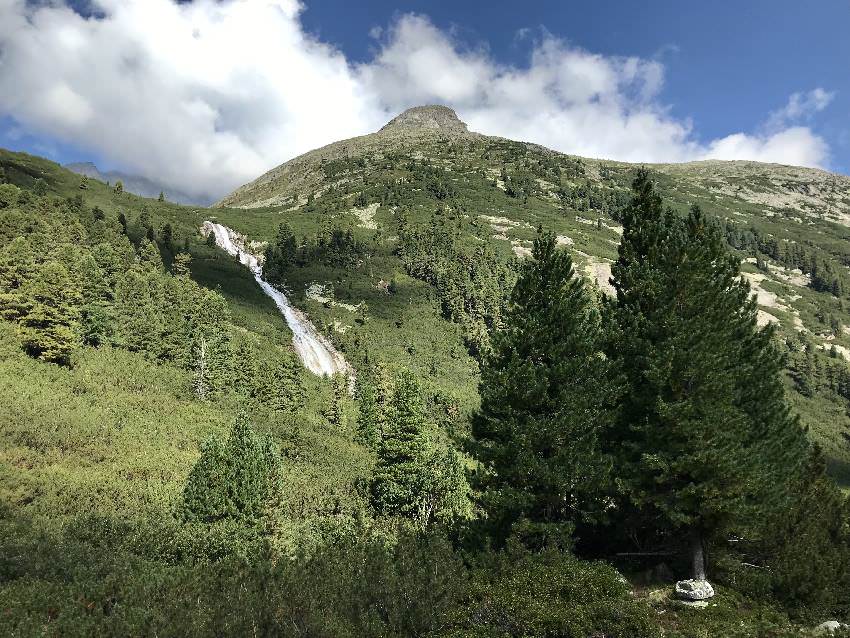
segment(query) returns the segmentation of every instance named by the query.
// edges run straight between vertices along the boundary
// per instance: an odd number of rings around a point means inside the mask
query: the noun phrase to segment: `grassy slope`
[[[206,209],[158,203],[128,194],[119,195],[93,179],[84,197],[111,215],[123,210],[132,225],[144,206],[151,211],[157,224],[172,223],[177,243],[190,238],[193,276],[202,284],[220,290],[229,301],[236,324],[277,344],[289,344],[288,330],[273,304],[255,286],[246,270],[202,242],[196,231],[204,219],[216,219],[260,241],[272,239],[280,222],[287,221],[299,236],[314,235],[323,216],[352,228],[357,238],[370,244],[371,259],[347,271],[314,264],[292,270],[288,283],[289,295],[344,352],[369,352],[370,359],[411,368],[427,379],[431,387],[455,399],[466,412],[476,404],[477,365],[463,349],[459,327],[442,319],[432,288],[407,276],[395,255],[394,228],[390,206],[379,207],[375,218],[381,235],[362,227],[351,212],[355,195],[363,191],[373,202],[382,183],[411,178],[406,166],[412,157],[424,158],[441,167],[457,195],[450,203],[463,218],[462,228],[470,246],[482,241],[490,242],[505,260],[513,258],[513,247],[528,247],[539,223],[574,242],[571,249],[580,270],[588,266],[587,254],[597,262],[616,258],[616,222],[597,211],[578,212],[563,206],[553,193],[557,186],[590,182],[606,189],[627,190],[634,167],[613,163],[607,164],[610,176],[602,181],[598,162],[586,161],[587,176],[547,176],[540,193],[525,200],[509,197],[494,182],[503,165],[512,170],[524,161],[551,160],[552,154],[537,147],[479,137],[454,145],[425,138],[410,143],[396,142],[397,157],[388,163],[379,149],[351,146],[352,156],[363,155],[366,165],[327,179],[318,165],[313,167],[316,187],[335,186],[307,205],[301,192],[296,206],[244,209]],[[840,263],[850,263],[850,229],[810,210],[779,209],[730,196],[720,186],[740,183],[753,191],[766,190],[771,182],[758,172],[734,176],[735,164],[722,165],[714,178],[711,166],[660,166],[657,175],[668,204],[682,212],[696,202],[709,214],[733,220],[760,233],[824,249]],[[843,325],[850,326],[850,305],[845,300],[770,278],[761,287],[778,295],[788,309],[764,308],[780,320],[780,336],[795,336],[795,321],[801,321],[815,343],[850,346],[850,334],[844,333],[827,342],[824,317],[831,314]],[[824,446],[835,476],[850,485],[850,449],[842,435],[850,426],[846,402],[834,397],[804,397],[791,391],[791,400],[815,439]],[[26,187],[42,176],[53,192],[65,195],[79,193],[79,177],[46,160],[23,154],[2,152],[0,160],[10,180]],[[413,184],[406,188],[404,205],[413,223],[425,223],[439,202]],[[327,306],[305,297],[306,287],[317,282],[327,286],[337,301],[352,305],[366,304],[354,313],[342,306]],[[379,281],[397,280],[399,293],[391,297],[376,287]],[[516,222],[498,230],[480,216],[503,218]],[[756,272],[754,265],[744,264],[745,271]]]
[[[37,519],[46,527],[60,527],[78,515],[91,514],[121,520],[134,520],[149,516],[168,519],[203,440],[213,435],[225,437],[240,406],[232,397],[211,404],[197,401],[191,394],[189,377],[181,369],[150,363],[139,355],[112,349],[83,349],[78,365],[72,371],[32,360],[20,354],[16,336],[4,323],[0,367],[0,424],[0,503],[17,516]],[[332,399],[331,382],[305,374],[307,404],[302,412],[290,419],[256,410],[251,416],[259,429],[270,432],[289,453],[287,479],[295,485],[299,509],[305,506],[320,517],[343,501],[352,504],[351,485],[367,471],[372,459],[362,447],[353,443],[350,429],[330,429],[324,415]],[[93,179],[83,194],[89,206],[99,206],[110,216],[124,211],[132,226],[144,206],[150,210],[155,228],[167,222],[174,226],[175,244],[188,238],[193,258],[192,274],[201,284],[221,290],[230,305],[234,324],[271,356],[277,348],[291,348],[291,333],[274,304],[259,289],[248,270],[220,251],[206,246],[197,231],[206,211],[148,200],[127,194],[119,195]],[[0,151],[0,162],[9,181],[28,188],[41,176],[54,194],[70,197],[79,193],[79,177],[49,161],[22,154]]]

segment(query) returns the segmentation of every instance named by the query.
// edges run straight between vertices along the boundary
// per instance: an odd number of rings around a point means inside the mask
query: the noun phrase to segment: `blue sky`
[[[458,30],[462,39],[472,44],[486,43],[497,58],[516,64],[525,64],[529,50],[517,31],[545,29],[595,53],[658,59],[665,65],[666,77],[661,97],[678,118],[692,118],[702,139],[718,138],[732,130],[751,130],[762,124],[767,113],[781,107],[792,93],[821,87],[835,94],[832,103],[809,124],[829,141],[833,152],[831,168],[850,173],[850,2],[843,0],[765,0],[690,2],[667,0],[636,2],[606,0],[529,2],[497,0],[485,2],[433,1],[404,2],[380,0],[356,3],[339,0],[325,0],[307,5],[302,22],[311,31],[342,48],[352,59],[367,61],[374,50],[374,41],[361,36],[373,27],[388,24],[397,13],[412,12],[428,15],[438,27]]]
[[[373,131],[401,109],[425,102],[448,103],[476,130],[543,143],[565,152],[633,161],[681,161],[706,158],[749,159],[819,166],[848,174],[850,165],[850,2],[836,0],[802,3],[788,0],[689,2],[432,2],[252,0],[249,4],[235,1],[108,0],[42,7],[22,0],[0,0],[0,145],[48,156],[58,161],[93,160],[102,168],[124,169],[204,195],[215,196],[302,152],[334,140]]]

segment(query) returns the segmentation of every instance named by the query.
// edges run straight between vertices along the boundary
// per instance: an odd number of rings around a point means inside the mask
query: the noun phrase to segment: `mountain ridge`
[[[144,177],[115,170],[101,171],[92,161],[67,163],[62,166],[72,172],[115,185],[116,181],[121,181],[125,191],[129,192],[142,197],[157,198],[160,192],[164,193],[167,199],[176,203],[187,205],[200,205],[205,206],[209,204],[210,200],[197,197],[181,191],[167,187],[153,180]]]
[[[602,166],[635,167],[641,165],[666,173],[697,172],[710,168],[731,175],[737,170],[747,174],[770,171],[781,175],[783,179],[811,178],[820,181],[831,179],[841,183],[843,187],[850,188],[850,176],[831,172],[824,169],[744,160],[704,159],[678,163],[638,163],[587,157],[557,151],[536,143],[516,140],[471,131],[451,108],[441,105],[423,105],[405,110],[375,132],[336,141],[297,156],[269,170],[250,182],[239,187],[213,204],[213,207],[255,208],[282,205],[293,189],[314,187],[307,174],[328,161],[418,144],[423,140],[442,138],[448,143],[460,143],[465,140],[516,143],[541,154],[580,160],[586,164],[593,175]]]

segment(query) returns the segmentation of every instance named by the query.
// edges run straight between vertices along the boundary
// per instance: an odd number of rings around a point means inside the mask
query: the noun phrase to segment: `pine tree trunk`
[[[703,540],[701,531],[695,528],[691,532],[691,551],[693,579],[698,580],[706,580]]]

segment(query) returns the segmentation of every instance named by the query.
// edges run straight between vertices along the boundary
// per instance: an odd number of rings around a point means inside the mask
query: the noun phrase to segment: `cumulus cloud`
[[[530,51],[525,65],[501,65],[484,46],[467,46],[420,15],[404,15],[370,35],[378,40],[374,57],[364,64],[352,65],[341,52],[307,34],[301,26],[298,0],[201,0],[178,4],[170,0],[92,0],[93,17],[83,17],[58,0],[38,7],[23,0],[0,0],[0,116],[9,115],[25,129],[91,149],[123,168],[200,195],[218,196],[289,158],[331,141],[373,131],[402,109],[424,103],[442,103],[454,107],[473,130],[536,142],[570,153],[632,161],[679,161],[712,157],[822,166],[828,159],[828,145],[803,123],[828,105],[832,95],[822,89],[795,94],[754,133],[736,132],[718,140],[700,142],[690,121],[674,118],[659,98],[665,79],[661,62],[634,57],[609,57],[582,50],[546,32],[523,34]]]

